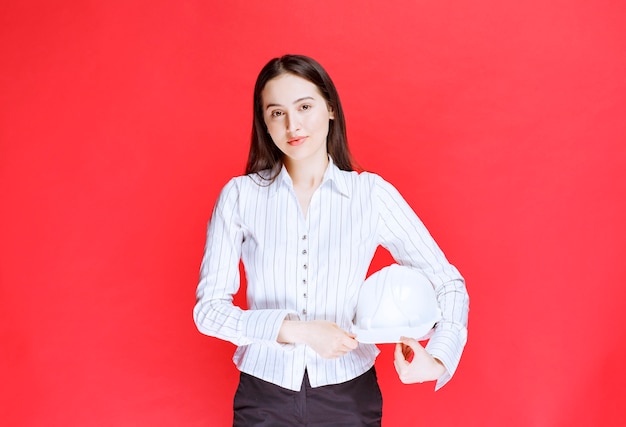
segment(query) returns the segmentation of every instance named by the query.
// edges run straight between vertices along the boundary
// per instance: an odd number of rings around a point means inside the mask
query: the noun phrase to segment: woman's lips
[[[302,136],[301,137],[297,137],[289,139],[287,142],[289,145],[294,146],[298,146],[304,143],[306,137]]]

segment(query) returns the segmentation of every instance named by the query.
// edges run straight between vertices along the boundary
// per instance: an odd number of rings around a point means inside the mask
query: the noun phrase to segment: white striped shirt
[[[463,279],[455,267],[449,263],[420,220],[394,187],[376,174],[341,171],[331,161],[320,186],[314,193],[306,217],[302,214],[289,175],[284,167],[273,182],[263,181],[256,175],[234,177],[221,191],[209,223],[193,318],[202,333],[230,341],[238,346],[233,359],[239,370],[290,390],[300,390],[306,367],[312,387],[344,382],[359,376],[372,366],[379,351],[375,345],[360,343],[356,349],[337,359],[323,359],[305,344],[286,345],[277,343],[278,333],[284,318],[304,320],[324,319],[335,322],[344,330],[351,331],[359,292],[377,247],[383,245],[398,263],[420,269],[434,284],[442,316],[426,348],[429,353],[443,362],[448,372],[437,382],[437,389],[448,381],[456,369],[466,340],[469,300]],[[244,263],[247,285],[247,310],[234,306],[231,299],[240,286],[239,261]]]

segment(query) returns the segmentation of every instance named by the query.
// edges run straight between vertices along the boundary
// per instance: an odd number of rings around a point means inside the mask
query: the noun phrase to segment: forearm
[[[354,335],[343,330],[334,322],[322,320],[302,321],[290,320],[286,319],[282,323],[278,332],[277,342],[283,344],[304,344],[309,346],[322,357],[330,359],[342,356],[348,352],[354,350],[358,345]]]
[[[239,346],[249,344],[253,342],[265,342],[269,344],[278,342],[277,338],[283,321],[290,313],[286,310],[244,310],[231,304],[220,302],[204,302],[199,301],[194,309],[194,320],[199,331],[207,335],[229,341]]]
[[[284,320],[282,323],[278,333],[277,341],[282,344],[297,344],[306,343],[307,329],[306,322],[301,321],[297,320]]]
[[[446,371],[437,384],[437,388],[443,386],[454,374],[460,361],[461,355],[467,340],[467,326],[469,306],[469,298],[463,280],[457,280],[440,285],[437,290],[437,298],[442,311],[442,319],[438,324],[425,349],[446,367]]]

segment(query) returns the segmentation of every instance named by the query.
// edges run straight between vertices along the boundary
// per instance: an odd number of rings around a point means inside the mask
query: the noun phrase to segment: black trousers
[[[244,373],[240,373],[240,381],[234,399],[234,427],[271,427],[291,427],[295,426],[320,427],[324,426],[335,427],[381,426],[382,414],[382,398],[374,367],[355,379],[343,383],[311,388],[306,372],[300,392],[286,389]]]

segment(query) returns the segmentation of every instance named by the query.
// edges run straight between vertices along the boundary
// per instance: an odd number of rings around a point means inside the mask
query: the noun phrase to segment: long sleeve
[[[380,232],[383,246],[387,248],[399,264],[413,267],[418,269],[427,276],[433,285],[442,314],[442,319],[437,325],[426,347],[428,352],[443,363],[447,371],[436,384],[436,389],[440,388],[451,379],[460,361],[462,352],[467,340],[467,327],[469,307],[469,298],[463,278],[455,267],[450,264],[422,222],[394,187],[378,176],[378,180],[375,191],[381,223]]]
[[[291,390],[300,390],[305,370],[313,387],[345,382],[367,371],[374,363],[379,351],[375,345],[362,343],[356,349],[337,359],[323,359],[308,346],[301,344],[279,344],[276,340],[284,318],[305,321],[322,319],[333,321],[346,330],[350,328],[355,315],[359,292],[377,247],[382,245],[389,249],[399,263],[421,269],[434,283],[444,316],[431,340],[429,351],[444,363],[450,375],[456,369],[465,339],[467,302],[463,279],[447,261],[415,214],[393,187],[374,174],[342,171],[333,164],[332,158],[323,180],[313,196],[306,217],[300,210],[291,179],[284,166],[274,180],[265,181],[254,174],[235,178],[226,185],[218,198],[209,224],[194,313],[195,324],[202,333],[232,342],[238,345],[232,358],[239,370]],[[240,288],[240,264],[245,269],[248,310],[233,306],[233,297]],[[441,385],[450,378],[442,378]]]
[[[245,238],[245,227],[241,219],[240,210],[241,194],[235,177],[224,187],[216,203],[208,228],[205,249],[200,271],[200,277],[196,293],[196,303],[193,311],[195,324],[201,333],[226,340],[240,346],[258,342],[279,346],[276,340],[280,328],[289,311],[277,309],[245,310],[233,305],[233,295],[239,290],[240,282],[239,266],[243,242]]]

